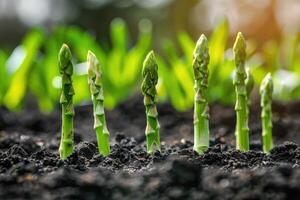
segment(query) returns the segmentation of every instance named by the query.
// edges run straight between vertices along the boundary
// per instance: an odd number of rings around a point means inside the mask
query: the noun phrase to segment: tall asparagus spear
[[[208,42],[204,34],[202,34],[197,42],[193,55],[194,58],[193,63],[194,76],[195,82],[194,87],[195,91],[194,110],[194,149],[198,154],[203,154],[205,150],[209,147],[209,109],[207,96],[208,80],[208,67],[210,56],[209,58]]]
[[[262,122],[262,127],[263,147],[263,151],[268,154],[273,147],[272,132],[272,101],[273,85],[272,78],[270,73],[268,73],[263,80],[260,88],[261,100],[261,104],[262,110],[261,114]]]
[[[143,80],[141,88],[142,92],[144,96],[144,103],[146,110],[147,125],[146,128],[145,132],[146,136],[147,150],[148,153],[152,153],[154,144],[156,144],[157,149],[160,151],[160,137],[159,128],[160,128],[158,120],[158,113],[156,108],[157,96],[156,85],[158,81],[158,74],[157,72],[158,68],[153,51],[150,51],[146,57],[143,64],[143,68],[142,72]]]
[[[59,55],[59,70],[62,77],[62,91],[60,99],[60,102],[62,106],[62,124],[61,141],[59,149],[61,159],[65,159],[73,152],[74,144],[74,140],[73,119],[74,115],[73,100],[74,91],[72,83],[73,66],[71,62],[72,56],[69,47],[65,44],[63,44],[60,50]]]
[[[236,69],[235,71],[234,82],[236,94],[236,103],[235,108],[237,117],[236,130],[237,141],[236,139],[237,149],[244,151],[249,151],[249,139],[248,116],[248,107],[247,90],[245,81],[247,77],[245,68],[246,50],[246,43],[242,33],[239,32],[236,39],[233,49],[235,60]]]
[[[87,56],[88,74],[88,83],[90,87],[91,96],[93,103],[94,124],[94,128],[96,133],[99,153],[105,156],[109,155],[110,151],[109,138],[109,132],[107,128],[106,123],[104,108],[104,100],[102,80],[102,73],[99,61],[98,60],[94,54],[90,51],[89,51]]]

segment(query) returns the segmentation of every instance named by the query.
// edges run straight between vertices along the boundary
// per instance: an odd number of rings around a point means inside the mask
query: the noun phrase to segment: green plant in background
[[[104,91],[105,99],[105,107],[112,109],[119,103],[123,101],[134,92],[138,89],[136,86],[140,79],[141,67],[144,57],[148,51],[151,44],[152,32],[152,23],[148,20],[144,19],[139,22],[139,32],[137,40],[135,44],[132,44],[130,39],[126,22],[123,19],[117,18],[111,22],[110,31],[110,37],[111,45],[107,44],[102,41],[98,42],[94,36],[75,27],[60,27],[60,32],[62,32],[65,39],[72,47],[79,62],[85,62],[88,50],[92,50],[98,56],[102,64],[102,70],[105,75],[103,78],[103,85],[110,91],[109,93]],[[80,95],[74,98],[74,103],[79,103],[84,100],[88,100],[89,98],[88,88],[82,87],[83,83],[86,79],[86,73],[80,69],[80,65],[75,66],[74,83],[74,89],[80,91]]]
[[[103,85],[110,93],[104,91],[105,101],[105,107],[112,109],[119,103],[125,100],[130,95],[137,90],[136,86],[140,79],[141,67],[143,59],[148,51],[151,44],[152,32],[152,23],[148,20],[144,19],[139,22],[139,34],[136,43],[132,44],[130,39],[126,22],[120,18],[116,18],[111,23],[110,35],[111,45],[102,42],[99,44],[96,37],[75,27],[68,27],[70,28],[60,27],[59,31],[62,36],[72,47],[79,62],[85,62],[88,50],[92,50],[97,56],[98,54],[102,64],[102,70],[105,75],[103,78]],[[80,92],[79,96],[73,98],[76,104],[89,99],[89,95],[88,88],[82,87],[86,80],[86,72],[80,69],[80,65],[75,65],[74,82],[74,86],[75,90]]]
[[[145,19],[140,21],[139,26],[140,33],[137,40],[136,44],[131,49],[129,46],[128,28],[123,20],[119,19],[114,19],[111,24],[111,32],[112,48],[107,57],[107,64],[104,72],[103,73],[109,75],[109,83],[111,88],[115,90],[115,96],[111,102],[111,107],[113,107],[119,102],[124,100],[131,94],[135,91],[137,83],[140,81],[141,67],[143,60],[149,49],[151,45],[151,35],[152,25],[150,21]]]
[[[158,114],[156,106],[157,100],[157,96],[156,85],[158,81],[158,66],[156,62],[155,56],[153,51],[152,51],[150,52],[149,52],[145,59],[143,64],[142,75],[143,79],[141,89],[144,96],[144,103],[146,110],[147,125],[145,133],[146,135],[147,152],[152,154],[154,143],[159,151],[161,150],[160,145],[160,137],[159,128],[160,128],[158,120]]]
[[[192,108],[194,101],[194,94],[193,87],[194,83],[193,76],[193,72],[190,66],[193,64],[192,56],[195,43],[191,37],[185,32],[179,32],[177,38],[179,49],[182,54],[181,56],[176,50],[178,49],[169,39],[162,42],[163,52],[167,55],[163,58],[157,56],[157,60],[159,64],[159,69],[160,79],[158,87],[158,95],[160,100],[164,100],[168,99],[175,108],[180,111],[184,111]],[[208,92],[208,99],[211,101],[217,101],[226,104],[232,104],[234,101],[234,91],[233,91],[231,74],[234,68],[232,64],[232,59],[225,55],[226,46],[228,37],[228,23],[225,21],[221,21],[214,30],[209,39],[210,59],[209,72],[210,70],[209,83],[211,86]]]
[[[249,139],[248,116],[248,111],[247,90],[245,81],[247,77],[245,68],[246,52],[246,43],[242,33],[238,32],[236,40],[233,49],[235,61],[236,68],[235,72],[234,81],[236,96],[236,103],[235,107],[236,113],[236,134],[237,138],[236,141],[237,149],[244,151],[249,151]]]
[[[39,49],[42,44],[44,40],[44,35],[42,31],[38,29],[35,29],[28,34],[27,34],[22,43],[18,48],[22,52],[20,57],[22,57],[15,66],[10,66],[10,71],[12,68],[16,68],[16,71],[12,71],[7,73],[10,74],[11,72],[11,77],[9,77],[9,85],[6,81],[7,88],[4,89],[5,94],[2,94],[3,100],[4,105],[13,110],[19,110],[21,107],[24,99],[28,90],[28,86],[30,81],[30,77],[32,73],[33,68],[33,64],[38,53]],[[5,66],[5,65],[1,67],[3,68]]]
[[[192,69],[188,69],[192,64],[189,58],[188,60],[185,56],[183,60],[180,56],[179,58],[174,45],[171,41],[167,40],[163,43],[163,49],[167,56],[165,61],[161,61],[162,67],[168,69],[161,69],[170,73],[169,75],[162,74],[163,84],[167,84],[167,79],[171,78],[167,76],[174,76],[175,83],[171,85],[171,84],[165,85],[169,87],[165,90],[168,94],[171,99],[171,102],[180,110],[184,110],[192,108],[194,99],[193,84],[194,83],[193,78],[193,74]],[[193,49],[189,55],[191,57]],[[175,91],[173,94],[173,89]],[[179,98],[181,100],[179,103]]]
[[[62,91],[60,99],[60,102],[62,106],[62,128],[61,141],[59,149],[61,159],[65,159],[73,152],[74,144],[74,135],[73,120],[74,114],[73,99],[73,95],[75,94],[72,83],[73,65],[71,61],[72,57],[69,47],[64,43],[59,53],[59,71],[62,77]]]
[[[88,83],[90,88],[91,96],[93,103],[94,124],[94,128],[96,133],[99,153],[105,156],[109,155],[110,151],[109,138],[109,132],[107,128],[104,109],[104,97],[103,93],[102,74],[101,67],[99,62],[95,55],[90,51],[89,51],[87,56],[88,74]]]
[[[103,84],[110,92],[104,94],[106,98],[105,103],[105,107],[112,109],[130,95],[137,91],[137,85],[140,80],[141,67],[144,57],[150,48],[152,36],[152,25],[149,20],[144,19],[139,22],[139,30],[138,37],[135,44],[132,44],[129,35],[127,25],[123,19],[114,19],[111,24],[111,46],[103,41],[98,41],[97,37],[77,27],[57,27],[47,36],[47,40],[44,39],[44,32],[39,29],[35,29],[28,34],[23,41],[13,52],[11,56],[7,56],[7,52],[0,51],[0,75],[8,74],[1,80],[0,95],[0,102],[10,109],[15,110],[22,108],[24,100],[28,94],[33,95],[37,100],[38,105],[41,110],[47,112],[53,110],[58,104],[57,100],[60,94],[60,77],[55,67],[58,61],[57,54],[60,48],[60,44],[64,42],[68,43],[74,51],[74,59],[78,64],[74,66],[73,82],[73,86],[79,95],[74,96],[73,104],[79,104],[90,99],[89,89],[86,83],[87,76],[86,63],[86,55],[89,49],[96,53],[103,64],[103,73],[107,75],[103,79]],[[10,63],[14,63],[12,67]]]
[[[10,77],[7,69],[6,64],[8,56],[7,55],[4,51],[0,50],[0,74],[1,78],[0,83],[0,104],[3,104],[3,98],[9,85],[9,81]]]
[[[208,76],[209,72],[208,71],[209,57],[208,42],[205,36],[202,34],[196,44],[193,56],[194,60],[193,63],[193,67],[195,83],[194,87],[195,91],[194,106],[194,149],[198,154],[203,154],[205,150],[209,147],[209,110],[207,92],[208,94]]]
[[[216,26],[209,39],[210,57],[210,63],[209,68],[210,72],[209,83],[210,87],[209,94],[209,101],[218,101],[224,104],[228,105],[232,105],[235,100],[235,94],[234,89],[232,85],[232,73],[234,70],[234,65],[230,56],[229,52],[226,48],[228,42],[229,32],[229,27],[228,23],[226,20],[222,21]]]
[[[39,109],[44,112],[49,112],[55,108],[59,105],[57,100],[58,100],[61,93],[61,77],[56,67],[58,62],[57,52],[59,52],[62,43],[66,42],[63,32],[58,29],[60,28],[55,28],[51,34],[47,35],[47,40],[45,40],[42,46],[43,52],[39,52],[39,56],[36,57],[36,61],[33,67],[34,68],[31,74],[31,78],[29,84],[29,91],[37,98]],[[73,78],[74,81],[74,75]],[[73,101],[74,104],[74,98]]]
[[[35,96],[40,110],[48,112],[58,106],[58,98],[60,94],[60,76],[55,67],[58,60],[57,56],[61,43],[66,42],[72,47],[75,62],[79,64],[74,65],[73,86],[77,93],[73,100],[74,106],[90,99],[89,89],[86,83],[87,76],[86,57],[88,50],[92,50],[101,60],[103,75],[103,85],[109,92],[104,92],[106,108],[111,109],[139,90],[136,86],[141,80],[140,76],[143,59],[151,46],[152,36],[151,21],[144,19],[140,21],[138,37],[135,44],[131,40],[127,25],[124,20],[118,18],[111,21],[110,32],[110,41],[104,41],[98,36],[73,26],[67,27],[55,27],[45,40],[45,32],[39,29],[34,29],[28,33],[20,45],[15,48],[12,53],[8,50],[0,50],[0,73],[3,77],[0,82],[0,103],[12,110],[19,110],[26,103],[25,98]],[[248,42],[247,65],[251,70],[255,84],[259,84],[268,72],[273,73],[274,89],[274,99],[286,101],[300,99],[300,71],[298,65],[300,61],[298,54],[300,43],[299,35],[285,36],[280,42],[269,41],[257,51],[255,43]],[[191,67],[193,61],[191,57],[195,44],[192,38],[185,32],[178,32],[177,37],[177,44],[170,40],[163,41],[159,47],[162,51],[162,57],[156,56],[159,67],[158,72],[160,76],[157,87],[158,101],[169,101],[178,111],[185,111],[192,108],[194,103],[193,74]],[[230,48],[226,49],[228,38],[228,23],[224,21],[216,26],[209,38],[210,59],[209,72],[210,70],[208,98],[210,102],[218,102],[228,105],[233,104],[235,99],[234,87],[232,85],[232,74],[234,67]]]
[[[98,55],[103,67],[103,85],[110,93],[104,91],[105,101],[105,107],[111,109],[123,101],[130,95],[137,91],[137,83],[141,81],[139,74],[141,73],[141,64],[151,44],[151,22],[148,20],[141,20],[139,24],[139,35],[136,43],[133,45],[130,41],[127,25],[122,19],[114,19],[111,24],[111,45],[98,41],[97,37],[76,27],[58,27],[44,40],[37,47],[36,43],[37,39],[31,39],[27,43],[34,48],[27,48],[37,51],[26,64],[29,68],[20,66],[16,72],[10,73],[6,82],[2,84],[3,88],[3,96],[7,99],[6,103],[11,105],[10,108],[21,108],[26,93],[33,94],[37,99],[39,107],[42,111],[50,111],[58,105],[57,101],[60,91],[60,76],[53,67],[58,62],[56,52],[59,51],[60,44],[64,42],[68,43],[74,51],[74,59],[78,64],[74,66],[73,82],[73,86],[77,93],[73,100],[74,105],[78,104],[84,101],[88,101],[90,97],[88,86],[85,84],[87,76],[86,66],[86,54],[90,48],[97,55]],[[184,32],[179,32],[178,37],[179,46],[182,56],[177,52],[175,47],[172,42],[168,41],[163,44],[163,49],[166,55],[163,58],[156,56],[159,67],[160,76],[157,89],[159,102],[169,100],[177,110],[182,111],[192,108],[194,102],[193,79],[193,72],[191,68],[192,60],[191,56],[195,43],[188,34]],[[231,83],[231,74],[233,67],[230,59],[224,56],[228,32],[228,26],[226,20],[218,25],[210,38],[211,59],[209,69],[212,75],[208,78],[211,87],[207,94],[210,101],[220,101],[227,104],[232,102],[234,93]],[[7,90],[11,91],[15,90],[10,82],[14,76],[22,78],[17,78],[17,82],[26,80],[22,86],[17,86],[22,88],[23,94],[17,95],[14,101],[9,101],[12,95],[7,95]],[[6,70],[3,63],[0,70]],[[22,72],[20,76],[18,71],[26,71],[26,73]],[[18,70],[22,68],[27,68],[26,70]],[[255,73],[256,77],[260,73]],[[43,35],[42,30],[39,34]]]
[[[260,87],[261,103],[262,110],[261,115],[262,123],[262,127],[263,147],[263,151],[268,154],[273,147],[272,132],[272,101],[273,85],[272,78],[270,73],[268,73],[263,80]]]
[[[285,35],[279,43],[272,41],[277,45],[272,45],[277,48],[269,48],[267,52],[271,55],[269,56],[265,51],[263,55],[265,59],[266,66],[268,71],[264,75],[269,71],[271,72],[274,86],[274,91],[273,95],[274,99],[287,102],[290,101],[300,100],[300,72],[299,68],[300,60],[299,54],[300,44],[300,32],[292,35]],[[273,63],[276,66],[272,66]]]

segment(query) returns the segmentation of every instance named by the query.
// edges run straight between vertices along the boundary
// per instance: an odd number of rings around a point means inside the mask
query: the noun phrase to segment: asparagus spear
[[[155,144],[157,148],[160,152],[161,149],[160,144],[160,137],[159,128],[160,128],[158,120],[158,113],[156,108],[157,96],[156,85],[158,81],[158,74],[157,72],[158,68],[155,57],[153,51],[150,51],[146,57],[145,61],[144,59],[142,74],[143,80],[141,88],[142,92],[144,96],[144,103],[146,110],[147,125],[146,128],[145,132],[146,136],[147,150],[148,153],[152,153],[154,144]]]
[[[59,70],[62,77],[62,91],[60,101],[62,108],[62,124],[61,141],[59,149],[61,159],[65,159],[73,152],[74,146],[74,138],[73,119],[74,115],[73,100],[74,91],[72,83],[73,66],[71,61],[72,57],[69,47],[65,44],[63,44],[60,50],[59,55]]]
[[[96,56],[90,51],[89,51],[87,56],[88,74],[88,83],[90,88],[91,96],[93,103],[94,124],[94,128],[96,133],[98,148],[100,154],[105,156],[109,155],[110,151],[109,138],[109,132],[106,125],[106,121],[104,109],[104,100],[102,80],[102,73],[100,64]]]
[[[247,77],[245,81],[247,94],[247,114],[249,117],[250,111],[251,101],[250,96],[252,91],[254,87],[254,80],[249,68],[246,68],[246,71]],[[237,137],[237,133],[235,132],[236,137]],[[235,141],[238,142],[238,141],[239,140]]]
[[[236,39],[233,49],[235,60],[236,69],[233,83],[234,83],[235,87],[236,97],[236,103],[235,108],[237,117],[236,130],[236,137],[237,149],[244,151],[249,151],[249,139],[248,116],[248,107],[247,90],[245,81],[247,77],[245,68],[246,50],[246,43],[242,33],[239,32]]]
[[[193,67],[195,83],[194,86],[195,91],[194,110],[194,149],[198,154],[203,154],[205,150],[209,147],[209,109],[207,96],[208,82],[208,67],[210,56],[209,58],[208,42],[204,34],[202,34],[197,42],[193,55],[194,58],[193,63]]]
[[[272,148],[273,148],[272,133],[272,101],[273,85],[272,78],[270,73],[268,73],[263,80],[261,85],[260,87],[261,101],[262,113],[261,111],[262,124],[263,150],[265,153],[269,153]]]
[[[251,102],[250,97],[252,91],[254,87],[254,79],[251,73],[249,68],[246,68],[246,73],[247,77],[245,81],[247,94],[248,106],[249,107],[251,106]]]

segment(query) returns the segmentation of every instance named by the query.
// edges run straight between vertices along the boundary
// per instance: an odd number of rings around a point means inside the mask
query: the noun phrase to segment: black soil
[[[268,156],[261,151],[261,126],[259,118],[260,109],[254,106],[251,113],[250,123],[251,135],[251,151],[243,153],[234,149],[234,134],[235,114],[233,108],[216,105],[211,105],[211,147],[202,155],[198,155],[192,150],[193,142],[192,112],[178,113],[169,105],[160,105],[158,109],[160,114],[159,119],[161,125],[162,151],[157,151],[152,155],[146,154],[144,130],[145,125],[144,108],[140,98],[134,98],[111,111],[107,111],[107,120],[109,129],[111,133],[111,154],[107,157],[100,156],[95,142],[95,135],[92,129],[93,120],[90,105],[76,107],[75,128],[75,136],[76,148],[73,154],[65,161],[59,160],[58,151],[60,139],[60,115],[58,111],[48,115],[42,114],[31,109],[20,113],[11,113],[4,108],[0,108],[0,199],[35,199],[39,200],[58,199],[87,199],[91,200],[102,199],[237,199],[300,199],[300,147],[296,144],[300,142],[300,103],[294,103],[286,105],[274,103],[274,135],[275,147]]]

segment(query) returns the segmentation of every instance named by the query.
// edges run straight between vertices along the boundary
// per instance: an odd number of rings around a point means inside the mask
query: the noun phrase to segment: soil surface
[[[47,115],[34,111],[35,109],[25,110],[19,113],[11,113],[4,108],[0,108],[0,199],[32,199],[43,200],[62,199],[66,200],[85,199],[91,200],[106,199],[200,199],[273,199],[300,199],[300,147],[296,144],[300,142],[300,102],[287,104],[273,103],[274,139],[276,145],[269,155],[262,153],[261,148],[261,138],[260,109],[255,106],[251,108],[250,129],[251,151],[243,153],[234,149],[235,144],[234,137],[235,115],[233,107],[227,107],[216,104],[211,105],[211,147],[202,155],[198,155],[192,150],[193,126],[193,111],[182,113],[176,112],[169,104],[163,104],[158,107],[161,130],[162,152],[155,151],[152,156],[146,153],[144,132],[145,124],[145,113],[141,98],[136,97],[119,106],[114,110],[106,112],[108,125],[111,135],[111,154],[107,157],[100,156],[96,146],[91,105],[80,106],[75,109],[75,137],[76,147],[74,153],[64,161],[59,160],[58,152],[61,120],[59,110]]]

